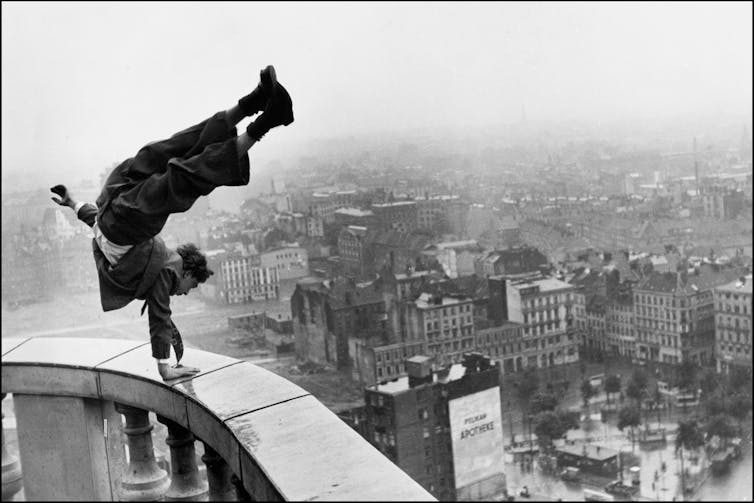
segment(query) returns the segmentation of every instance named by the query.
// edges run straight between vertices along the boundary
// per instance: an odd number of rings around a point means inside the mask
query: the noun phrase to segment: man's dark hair
[[[200,283],[204,283],[214,272],[208,268],[206,258],[193,243],[187,243],[177,247],[177,253],[182,257],[183,263],[183,271],[188,272]]]

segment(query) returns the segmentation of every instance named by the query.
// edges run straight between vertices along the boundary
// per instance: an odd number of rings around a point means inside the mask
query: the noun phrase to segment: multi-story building
[[[334,223],[335,218],[334,213],[337,208],[334,201],[329,193],[324,193],[314,192],[309,199],[309,205],[308,210],[310,214],[322,220],[322,222],[327,224]]]
[[[313,280],[299,281],[291,298],[291,308],[294,332],[296,339],[296,351],[299,358],[320,363],[329,363],[341,370],[352,370],[355,377],[365,379],[359,375],[360,348],[382,346],[398,342],[394,336],[395,332],[389,311],[391,305],[391,297],[378,285],[365,285],[361,286],[350,280],[327,281]]]
[[[442,242],[427,247],[423,253],[439,263],[446,275],[450,278],[457,278],[460,276],[467,276],[475,273],[474,262],[482,255],[482,249],[479,245],[476,240],[463,240],[465,241]]]
[[[434,372],[429,356],[417,356],[406,360],[407,376],[365,388],[365,414],[361,415],[365,422],[358,429],[367,440],[441,501],[479,500],[502,496],[505,486],[503,452],[502,417],[499,382],[499,368],[481,355],[466,355],[462,362]]]
[[[309,275],[308,258],[308,253],[305,248],[298,246],[286,246],[265,251],[259,255],[260,267],[277,270],[277,276],[280,281],[295,279],[307,276]]]
[[[306,215],[305,217],[306,235],[309,237],[324,237],[324,227],[322,219],[313,215]]]
[[[580,349],[583,356],[591,356],[604,355],[609,352],[615,355],[616,338],[609,335],[608,325],[613,328],[609,319],[614,297],[619,288],[620,273],[617,269],[607,272],[601,268],[580,270],[568,281],[575,289],[573,293],[573,305],[574,327],[580,342]]]
[[[713,289],[713,297],[715,317],[715,359],[718,372],[728,373],[732,366],[740,366],[752,370],[752,275],[748,274],[736,280]]]
[[[438,227],[445,227],[444,232],[453,232],[452,227],[452,221],[455,216],[452,209],[460,203],[460,197],[456,195],[437,195],[433,196],[415,197],[417,212],[417,224],[419,228],[426,229],[434,229]]]
[[[745,209],[745,197],[743,191],[737,191],[729,188],[717,186],[714,186],[704,190],[702,196],[704,211],[704,216],[722,220],[735,218]]]
[[[497,250],[489,252],[475,261],[475,273],[481,276],[508,275],[514,275],[539,272],[541,268],[547,266],[548,262],[545,256],[535,248],[525,246],[502,250]]]
[[[498,361],[502,373],[507,374],[523,370],[529,355],[524,355],[524,345],[522,324],[514,322],[506,321],[500,326],[489,322],[485,323],[479,320],[475,333],[476,351],[486,355],[492,360]],[[526,341],[527,349],[530,341]],[[540,361],[535,356],[535,362]],[[539,346],[535,342],[535,349]]]
[[[523,354],[519,354],[514,358],[522,357],[521,363],[525,366],[537,366],[542,368],[577,362],[579,358],[578,351],[578,340],[573,329],[571,307],[575,290],[574,286],[554,278],[540,276],[515,279],[510,279],[503,276],[489,277],[489,304],[488,317],[495,325],[502,326],[504,321],[515,322],[521,325]],[[521,367],[514,362],[508,362],[508,368],[517,369]],[[516,342],[516,351],[520,350]],[[508,350],[514,349],[509,346]]]
[[[413,201],[398,201],[396,202],[371,204],[371,208],[378,223],[382,230],[395,230],[404,233],[408,233],[417,228],[417,204]]]
[[[635,286],[633,291],[637,358],[641,360],[676,365],[687,360],[703,365],[714,365],[715,329],[715,318],[713,296],[713,289],[729,282],[738,277],[742,271],[736,269],[715,267],[705,265],[700,268],[673,273],[653,273]]]
[[[349,208],[341,208],[335,211],[335,224],[342,227],[351,225],[365,227],[371,229],[375,227],[377,221],[373,212],[368,210],[363,210],[356,208]]]
[[[370,233],[366,227],[353,225],[348,225],[342,229],[338,235],[338,251],[342,267],[342,274],[361,279],[366,279],[372,276],[374,270],[370,242]]]
[[[406,375],[406,360],[415,356],[426,354],[426,343],[422,341],[401,342],[379,346],[370,346],[358,340],[355,352],[355,358],[358,369],[359,382],[363,385],[373,385],[379,382],[385,382]]]
[[[404,233],[392,230],[376,233],[371,241],[374,262],[373,266],[376,271],[389,264],[394,272],[403,272],[409,270],[416,270],[424,269],[428,267],[416,267],[420,264],[427,266],[429,258],[422,253],[431,242],[430,238],[422,234]]]
[[[606,315],[606,330],[607,350],[611,354],[633,359],[635,354],[634,315],[633,297],[630,290],[623,294],[619,294],[608,300]]]
[[[278,271],[274,268],[261,266],[259,255],[237,252],[211,252],[207,251],[208,266],[216,273],[207,280],[208,286],[205,290],[210,296],[229,304],[233,304],[279,298],[279,282]]]
[[[445,295],[434,295],[427,293],[422,293],[414,302],[407,302],[407,329],[409,341],[426,341],[427,355],[433,356],[438,364],[456,363],[461,361],[463,353],[474,349],[474,338],[473,298]]]

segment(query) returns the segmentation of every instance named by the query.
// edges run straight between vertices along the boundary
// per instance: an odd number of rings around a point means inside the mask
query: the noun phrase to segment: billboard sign
[[[498,386],[449,401],[449,409],[455,479],[457,489],[503,473],[503,441],[501,407]]]

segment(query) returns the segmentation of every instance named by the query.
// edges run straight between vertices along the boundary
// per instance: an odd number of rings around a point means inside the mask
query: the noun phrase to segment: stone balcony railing
[[[128,340],[32,337],[2,339],[2,397],[12,393],[17,425],[18,458],[7,451],[3,434],[2,457],[2,500],[12,499],[23,487],[26,500],[372,500],[435,500],[431,495],[310,394],[289,381],[255,365],[213,353],[186,348],[184,363],[203,369],[195,376],[165,383],[158,374],[149,343]],[[155,460],[149,411],[167,426],[170,455],[169,474]],[[203,442],[206,477],[197,468],[195,440]]]

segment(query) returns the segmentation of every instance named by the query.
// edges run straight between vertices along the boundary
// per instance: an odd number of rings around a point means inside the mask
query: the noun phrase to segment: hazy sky
[[[231,105],[256,85],[259,69],[272,63],[293,99],[296,120],[291,127],[273,130],[252,150],[252,162],[268,161],[299,148],[309,140],[350,134],[450,124],[462,127],[519,120],[523,106],[530,120],[609,120],[616,117],[648,116],[706,112],[749,115],[752,104],[752,6],[751,2],[677,3],[367,3],[51,3],[2,3],[2,174],[20,170],[45,186],[72,178],[94,178],[103,168],[134,154],[145,143],[169,135]]]

